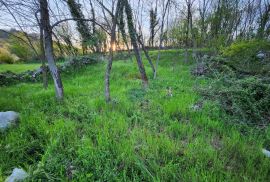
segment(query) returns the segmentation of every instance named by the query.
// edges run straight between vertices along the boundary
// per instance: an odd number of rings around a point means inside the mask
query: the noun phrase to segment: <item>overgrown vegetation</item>
[[[251,124],[251,125],[264,128],[268,126],[270,122],[270,105],[269,101],[270,97],[269,75],[270,71],[270,60],[269,56],[270,46],[269,41],[254,40],[250,41],[244,41],[236,42],[229,47],[224,49],[221,56],[212,57],[207,59],[202,63],[200,64],[201,68],[204,72],[203,74],[210,78],[209,83],[211,85],[200,90],[207,98],[218,101],[221,108],[232,117],[227,118],[230,121],[243,124]],[[259,58],[257,54],[263,54],[265,58]]]
[[[0,67],[0,86],[7,86],[18,83],[29,82],[37,82],[41,80],[42,78],[42,70],[39,64],[31,64],[27,65],[21,64],[17,64],[19,65],[4,65]],[[84,56],[82,57],[70,58],[63,63],[58,63],[58,68],[63,74],[65,73],[69,73],[75,70],[79,69],[88,65],[94,64],[101,60],[98,60],[100,59],[93,56],[89,57],[90,56]]]
[[[241,73],[245,73],[249,75],[268,76],[269,76],[270,70],[270,42],[267,40],[258,40],[254,39],[252,40],[242,41],[238,41],[234,43],[230,46],[223,49],[222,51],[222,55],[226,58],[227,58],[228,64]],[[264,58],[260,58],[259,59],[258,54],[262,54],[266,57]]]
[[[15,60],[14,56],[11,55],[6,49],[2,48],[0,48],[0,64],[7,63],[7,64],[11,64],[15,62]]]
[[[63,75],[66,91],[66,96],[63,103],[55,102],[54,96],[54,89],[51,85],[47,91],[43,90],[40,83],[30,84],[20,84],[0,89],[0,110],[14,110],[21,113],[21,121],[19,127],[1,134],[0,146],[0,178],[4,179],[11,171],[14,166],[20,166],[29,171],[31,176],[28,180],[33,181],[41,180],[62,181],[70,180],[79,181],[93,181],[97,180],[106,181],[244,181],[267,181],[269,177],[269,169],[270,161],[263,156],[261,148],[270,146],[270,129],[259,131],[252,128],[225,123],[221,119],[222,111],[212,102],[206,101],[200,110],[194,110],[193,106],[203,99],[194,90],[195,85],[205,85],[206,79],[196,80],[190,74],[190,65],[184,64],[183,57],[179,57],[179,51],[170,50],[161,53],[159,79],[151,80],[148,91],[142,91],[138,72],[134,64],[128,60],[115,62],[113,67],[111,88],[113,101],[109,104],[104,102],[102,82],[103,78],[104,62]],[[147,73],[151,75],[151,68],[147,66]],[[158,53],[154,51],[150,56],[155,57]]]
[[[269,181],[270,177],[270,84],[270,15],[270,1],[240,0],[235,1],[221,0],[162,0],[116,0],[112,1],[94,0],[68,0],[60,1],[38,0],[0,0],[0,28],[0,78],[0,181],[5,181],[6,177],[19,171],[25,172],[26,181]],[[38,70],[25,71],[32,66],[23,64],[38,61],[41,65]],[[69,61],[59,63],[58,58]],[[16,122],[20,113],[20,123]]]
[[[4,63],[8,64],[21,63],[34,63],[41,62],[39,55],[41,54],[40,46],[39,45],[39,41],[36,34],[32,35],[28,35],[35,50],[35,52],[30,46],[27,42],[27,40],[24,33],[11,29],[6,37],[1,39],[1,34],[0,35],[0,64],[4,64]],[[71,48],[60,42],[54,41],[53,44],[55,55],[57,59],[59,59],[66,55],[69,55],[68,51],[72,51]],[[1,33],[1,29],[0,28],[0,33]]]
[[[7,39],[9,45],[8,48],[9,52],[15,55],[19,58],[21,62],[26,62],[30,60],[38,60],[37,55],[35,55],[35,53],[26,43],[19,40],[18,40],[17,36],[18,37],[20,37],[23,41],[25,38],[25,36],[21,33],[17,33],[16,35],[17,37],[11,36],[10,36],[8,40]],[[35,38],[31,38],[33,39],[33,44],[37,44],[38,42]],[[39,46],[35,45],[36,48],[39,48],[37,47]]]

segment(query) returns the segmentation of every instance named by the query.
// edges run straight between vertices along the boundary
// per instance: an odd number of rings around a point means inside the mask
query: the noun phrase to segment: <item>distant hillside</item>
[[[10,36],[18,34],[25,34],[25,32],[19,31],[15,29],[6,30],[4,29],[0,29],[0,41],[1,39],[3,40],[7,40]],[[39,36],[38,34],[34,33],[27,33],[27,34],[30,38],[34,40],[38,40]]]
[[[32,60],[36,60],[36,55],[33,51],[32,49],[29,49],[29,45],[25,44],[21,39],[24,39],[26,43],[28,41],[27,40],[25,36],[25,32],[19,31],[15,29],[6,30],[4,29],[0,29],[0,64],[3,63],[14,63],[18,61],[22,61],[24,62]],[[30,38],[34,46],[38,44],[38,39],[39,35],[37,34],[32,33],[26,35],[30,37]]]

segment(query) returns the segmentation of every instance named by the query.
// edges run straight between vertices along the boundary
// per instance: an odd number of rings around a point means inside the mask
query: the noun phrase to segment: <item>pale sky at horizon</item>
[[[133,8],[135,18],[138,10],[142,13],[142,17],[139,17],[139,21],[142,21],[142,30],[147,39],[149,32],[149,26],[150,22],[149,13],[150,8],[152,5],[150,0],[131,0],[131,4]],[[71,17],[67,6],[63,0],[48,0],[50,7],[52,11],[50,13],[52,17],[51,20],[52,25],[57,19]],[[6,12],[0,10],[0,29],[7,29],[14,28],[18,30],[19,28],[12,17]],[[31,23],[31,21],[25,21],[25,19],[20,18],[20,13],[24,15],[25,9],[19,10],[12,8],[16,15],[16,16],[21,24],[25,24],[23,28],[25,32],[37,32],[39,31],[37,26],[33,25],[37,23]],[[89,0],[78,0],[82,6],[83,12],[86,17],[90,18],[90,5]],[[103,14],[100,8],[96,8],[99,7],[96,2],[95,11],[96,10],[97,17],[103,20]],[[79,37],[75,27],[75,23],[71,21],[68,22],[72,28],[72,33]],[[33,21],[35,21],[34,11],[33,13],[29,13],[26,17]],[[113,1],[111,0],[104,0],[104,3],[109,4]],[[33,2],[37,0],[25,0],[28,2]],[[171,13],[170,18],[177,15],[173,15],[173,12],[169,12]],[[159,6],[157,11],[161,11],[161,6]],[[10,2],[15,1],[19,1],[17,0],[9,0]],[[160,15],[162,13],[159,13],[159,18],[161,18]],[[171,9],[176,8],[175,6]],[[138,1],[140,3],[138,6]],[[163,2],[162,0],[158,1]],[[4,7],[0,8],[3,9]]]

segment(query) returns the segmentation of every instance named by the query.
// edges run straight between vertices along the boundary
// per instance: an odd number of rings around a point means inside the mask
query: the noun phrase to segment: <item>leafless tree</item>
[[[156,62],[155,70],[154,74],[154,78],[158,77],[157,76],[158,66],[161,54],[161,50],[163,49],[164,31],[165,18],[171,2],[172,1],[168,0],[165,3],[165,1],[162,3],[163,7],[162,12],[161,23],[160,36],[159,45],[158,54]]]
[[[64,95],[63,96],[64,93],[63,86],[59,71],[57,67],[55,62],[53,46],[52,33],[52,29],[50,21],[50,17],[48,8],[48,4],[47,0],[39,0],[40,5],[41,21],[40,26],[41,24],[41,29],[43,29],[44,33],[44,45],[45,55],[48,62],[48,64],[54,83],[56,94],[56,96],[58,100],[62,100]]]

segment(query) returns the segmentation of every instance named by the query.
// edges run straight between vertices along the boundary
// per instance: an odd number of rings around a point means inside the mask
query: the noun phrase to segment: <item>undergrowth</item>
[[[198,66],[203,67],[197,70],[203,70],[203,73],[200,73],[208,78],[208,83],[206,87],[201,87],[200,91],[205,97],[218,103],[223,111],[225,111],[228,117],[222,116],[232,122],[238,124],[246,124],[265,129],[270,123],[270,88],[269,84],[270,76],[269,77],[270,69],[270,59],[267,54],[270,50],[270,46],[269,42],[258,40],[254,40],[250,41],[243,41],[237,42],[222,51],[222,54],[214,57],[207,58],[205,61]],[[255,56],[259,53],[265,54],[265,59],[260,59]]]
[[[203,99],[194,89],[194,85],[209,85],[206,79],[195,79],[190,73],[190,64],[185,64],[180,51],[170,50],[162,53],[157,80],[150,79],[150,85],[148,90],[142,91],[136,63],[129,61],[114,61],[111,78],[111,87],[113,102],[106,104],[104,100],[104,88],[103,83],[105,64],[101,63],[87,67],[64,76],[65,100],[61,103],[56,102],[54,96],[54,89],[51,82],[48,90],[43,90],[41,83],[23,83],[0,89],[0,110],[13,110],[20,113],[21,120],[18,127],[0,134],[0,179],[5,179],[11,172],[14,167],[22,167],[30,173],[29,181],[182,181],[267,181],[270,176],[269,168],[270,162],[261,152],[261,148],[269,145],[270,137],[269,127],[261,132],[249,126],[244,128],[230,123],[225,123],[220,117],[223,112],[214,102],[206,101],[200,111],[191,108]],[[148,75],[152,75],[151,70],[146,61]],[[156,57],[157,52],[153,51],[150,56]]]

